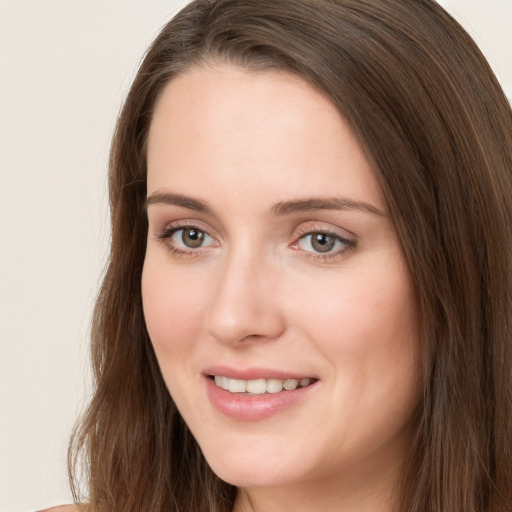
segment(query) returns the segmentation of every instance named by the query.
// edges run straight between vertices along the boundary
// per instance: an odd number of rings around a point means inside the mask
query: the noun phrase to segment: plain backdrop
[[[71,501],[66,474],[66,449],[72,426],[90,391],[88,361],[88,341],[91,311],[106,257],[109,233],[107,208],[106,171],[109,144],[117,113],[146,47],[169,18],[186,2],[179,0],[0,0],[0,512],[24,512]],[[512,10],[512,0],[444,0],[440,3],[450,10],[475,37],[490,60],[511,99],[512,95]]]

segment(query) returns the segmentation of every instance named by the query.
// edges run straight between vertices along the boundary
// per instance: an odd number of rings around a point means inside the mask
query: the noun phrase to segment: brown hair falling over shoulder
[[[203,0],[190,3],[165,27],[149,49],[122,109],[112,144],[109,175],[112,234],[111,253],[94,314],[92,342],[95,394],[75,432],[70,449],[70,467],[76,500],[88,501],[90,512],[232,511],[236,489],[213,475],[164,385],[144,324],[140,282],[146,242],[146,143],[153,110],[164,87],[177,74],[205,62],[228,62],[250,69],[282,69],[300,76],[328,96],[353,129],[374,166],[416,287],[421,313],[424,395],[415,419],[415,434],[403,472],[402,512],[505,512],[512,502],[512,344],[510,324],[512,320],[512,116],[510,107],[484,57],[464,30],[432,0]],[[81,495],[76,475],[82,462],[88,490]]]

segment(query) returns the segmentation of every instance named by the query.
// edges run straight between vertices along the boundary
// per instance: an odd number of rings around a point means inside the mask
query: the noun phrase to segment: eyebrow
[[[324,210],[357,210],[383,217],[387,217],[385,213],[373,205],[363,201],[355,201],[345,198],[332,197],[322,198],[315,197],[296,200],[284,201],[276,203],[270,210],[272,215],[281,216],[297,213]],[[145,210],[151,205],[163,204],[168,205],[173,205],[203,213],[214,215],[213,211],[205,202],[182,195],[170,193],[154,193],[147,197],[145,203]]]
[[[310,198],[280,202],[272,207],[271,212],[274,215],[284,215],[303,212],[322,210],[358,210],[379,216],[386,217],[385,213],[373,205],[363,201],[354,201],[346,198],[330,197],[325,198]]]
[[[178,206],[203,213],[213,214],[212,210],[205,202],[182,195],[170,193],[155,193],[148,196],[145,201],[145,210],[151,205],[161,204]]]

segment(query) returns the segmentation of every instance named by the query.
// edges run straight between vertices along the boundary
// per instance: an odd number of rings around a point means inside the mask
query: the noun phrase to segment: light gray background
[[[120,105],[147,45],[184,0],[0,0],[0,512],[24,512],[70,501],[65,465],[67,443],[74,420],[86,399],[89,387],[87,346],[91,311],[105,259],[109,230],[106,200],[106,165],[110,138]],[[512,0],[442,0],[443,4],[473,33],[496,70],[510,98],[512,86]]]

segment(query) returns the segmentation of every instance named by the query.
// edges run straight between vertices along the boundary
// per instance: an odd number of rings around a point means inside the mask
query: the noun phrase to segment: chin
[[[273,455],[257,450],[253,451],[231,450],[226,450],[222,453],[205,453],[205,457],[212,470],[219,478],[232,485],[245,488],[270,487],[285,485],[301,479],[300,470],[303,466],[297,462],[283,460],[280,456]]]
[[[236,466],[237,467],[222,465],[211,465],[212,469],[217,476],[224,481],[234,486],[242,488],[253,488],[276,487],[288,484],[293,482],[296,478],[284,478],[284,474],[278,474],[274,471],[269,471],[259,468],[251,468]]]

